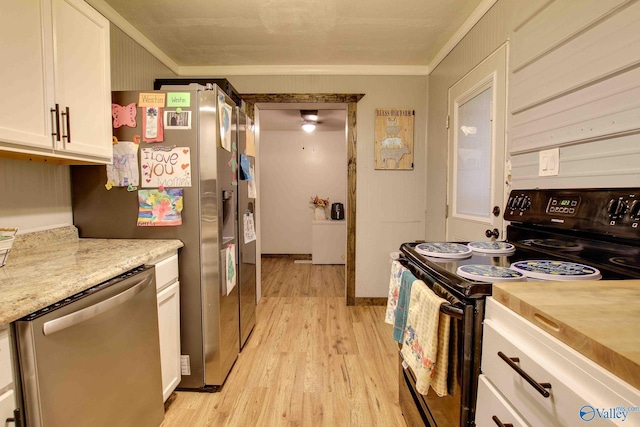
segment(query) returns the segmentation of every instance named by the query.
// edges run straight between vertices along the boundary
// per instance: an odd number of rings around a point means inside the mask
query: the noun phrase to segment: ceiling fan
[[[300,113],[303,120],[302,127],[304,131],[309,133],[314,131],[316,127],[320,122],[318,120],[318,110],[300,110]]]

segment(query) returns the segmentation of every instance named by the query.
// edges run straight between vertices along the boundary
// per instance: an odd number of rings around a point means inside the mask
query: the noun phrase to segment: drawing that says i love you
[[[152,148],[141,148],[141,157],[142,187],[191,187],[191,172],[190,149],[187,147],[154,147]]]

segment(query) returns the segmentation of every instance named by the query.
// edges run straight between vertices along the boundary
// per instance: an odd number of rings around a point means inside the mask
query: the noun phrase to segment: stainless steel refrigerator
[[[216,86],[191,85],[187,87],[165,88],[161,91],[148,91],[143,94],[165,94],[162,142],[145,143],[141,135],[154,125],[148,121],[143,129],[146,112],[140,106],[141,92],[112,92],[113,104],[124,110],[134,103],[137,113],[134,119],[130,111],[119,112],[128,116],[119,118],[120,126],[114,129],[114,136],[121,142],[140,142],[137,161],[140,178],[137,186],[114,186],[108,190],[106,166],[75,166],[71,167],[73,215],[80,237],[111,238],[180,239],[184,245],[179,254],[182,379],[178,389],[217,391],[221,387],[237,358],[240,346],[239,328],[239,286],[228,285],[227,248],[235,247],[237,264],[238,234],[237,199],[238,195],[237,170],[232,170],[237,163],[237,151],[223,148],[219,113],[225,104],[231,107],[231,123],[237,123],[237,112],[234,102]],[[182,190],[181,225],[139,226],[142,212],[138,194],[144,187],[149,167],[143,161],[150,148],[154,148],[154,156],[169,158],[177,150],[191,153],[188,158],[180,157],[180,163],[165,161],[165,167],[184,168],[179,183]],[[188,102],[170,105],[174,95],[187,98]],[[237,147],[237,131],[231,131],[229,135],[233,148]],[[191,185],[186,185],[184,170],[189,171]],[[184,118],[183,122],[171,120],[174,113]],[[155,188],[164,191],[171,185]]]

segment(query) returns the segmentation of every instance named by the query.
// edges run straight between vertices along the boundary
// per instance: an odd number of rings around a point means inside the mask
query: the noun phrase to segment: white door
[[[494,239],[503,239],[504,227],[502,217],[506,190],[504,173],[505,163],[506,62],[506,54],[507,46],[505,44],[449,89],[449,135],[448,203],[446,230],[447,241],[472,241]]]

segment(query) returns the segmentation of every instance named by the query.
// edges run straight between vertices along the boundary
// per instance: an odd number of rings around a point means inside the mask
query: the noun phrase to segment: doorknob
[[[485,236],[488,238],[493,238],[491,237],[498,238],[500,233],[498,229],[496,228],[495,228],[492,230],[487,229],[485,232]]]
[[[498,217],[500,214],[500,207],[498,206],[494,206],[492,212],[494,216]]]

